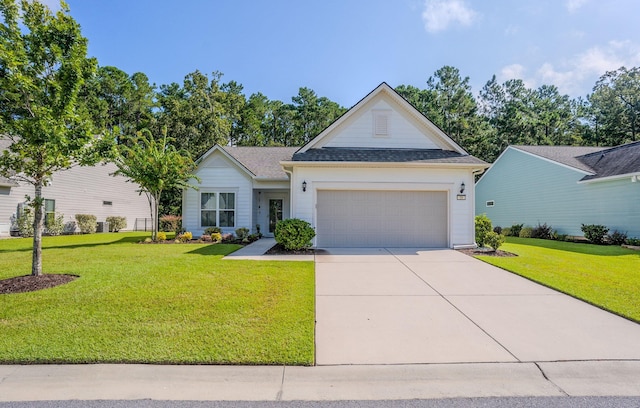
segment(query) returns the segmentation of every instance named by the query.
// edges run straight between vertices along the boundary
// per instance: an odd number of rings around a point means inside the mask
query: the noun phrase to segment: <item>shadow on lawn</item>
[[[60,245],[49,245],[43,244],[43,250],[54,249],[63,249],[86,248],[97,247],[101,246],[118,244],[129,243],[136,243],[140,241],[140,236],[125,236],[118,240],[114,241],[103,242],[85,243],[77,243],[79,244],[72,243]],[[31,252],[34,248],[31,246],[23,248],[15,249],[0,249],[0,253],[11,252]]]
[[[640,256],[640,252],[618,246],[608,245],[599,245],[587,243],[578,243],[529,238],[516,238],[510,241],[511,243],[538,247],[569,252],[591,255],[606,256],[618,256],[635,255]]]
[[[188,254],[202,255],[209,256],[214,255],[223,256],[227,255],[231,253],[235,250],[241,247],[241,246],[233,244],[211,244],[196,249],[188,252]]]

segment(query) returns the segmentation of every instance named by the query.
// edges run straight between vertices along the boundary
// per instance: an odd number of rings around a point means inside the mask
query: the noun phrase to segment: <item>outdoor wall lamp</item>
[[[308,182],[304,181],[302,183],[302,191],[305,192],[306,192],[307,187],[307,183]]]
[[[460,194],[463,194],[465,190],[465,184],[463,181],[460,186]]]

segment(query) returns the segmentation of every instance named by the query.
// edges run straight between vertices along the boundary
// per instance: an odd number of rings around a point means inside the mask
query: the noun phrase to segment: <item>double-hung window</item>
[[[48,226],[55,221],[55,200],[49,199],[45,199],[44,202],[44,216],[45,226],[49,227]]]
[[[206,227],[217,226],[222,228],[225,227],[235,227],[235,216],[236,206],[235,193],[231,192],[201,192],[201,227]]]

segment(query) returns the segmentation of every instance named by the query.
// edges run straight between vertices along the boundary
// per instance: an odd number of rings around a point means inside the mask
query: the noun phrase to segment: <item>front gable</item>
[[[311,149],[332,148],[395,149],[443,150],[453,151],[459,154],[468,155],[465,151],[436,126],[392,89],[389,85],[383,83],[306,145],[301,148],[298,153],[303,153]]]

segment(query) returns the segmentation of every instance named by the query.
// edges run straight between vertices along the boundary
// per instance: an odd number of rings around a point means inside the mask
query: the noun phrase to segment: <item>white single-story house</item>
[[[292,217],[308,221],[316,230],[315,247],[470,247],[475,245],[474,218],[474,176],[484,171],[489,164],[470,155],[389,86],[382,83],[306,145],[299,148],[277,147],[229,147],[215,146],[200,158],[195,173],[201,179],[200,183],[192,180],[199,190],[185,189],[183,197],[183,227],[197,236],[210,226],[220,226],[225,233],[242,227],[271,236],[278,220]]]
[[[603,224],[612,231],[626,232],[629,237],[640,237],[640,141],[614,147],[546,146],[509,146],[498,158],[487,172],[481,177],[476,186],[476,214],[486,213],[495,226],[508,227],[514,224],[522,224],[533,226],[546,223],[563,235],[582,236],[581,224]]]
[[[99,164],[91,167],[75,167],[54,173],[51,184],[43,188],[43,197],[45,201],[45,214],[50,213],[63,214],[66,223],[74,221],[75,214],[91,214],[96,216],[99,223],[105,222],[107,216],[122,216],[127,218],[127,225],[126,230],[133,230],[138,219],[138,229],[143,229],[145,219],[150,219],[150,208],[146,196],[138,194],[139,186],[128,181],[122,176],[111,176],[116,170],[115,164],[103,165]],[[25,202],[25,196],[34,197],[34,189],[32,185],[15,178],[9,179],[0,177],[0,235],[9,235],[11,231],[16,229],[12,222]],[[9,147],[11,142],[7,139],[0,138],[0,153]],[[152,225],[147,221],[149,231]]]

